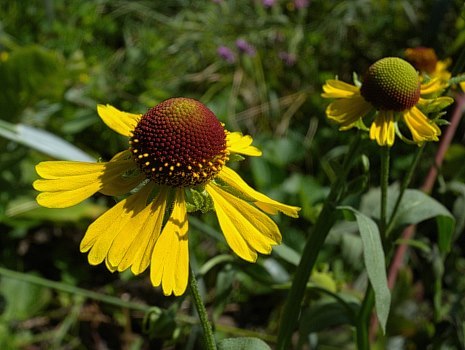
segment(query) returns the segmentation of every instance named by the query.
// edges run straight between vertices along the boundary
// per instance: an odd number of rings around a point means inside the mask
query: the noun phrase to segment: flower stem
[[[357,350],[370,350],[369,325],[370,318],[374,304],[374,291],[370,283],[368,282],[367,290],[356,320],[356,334]]]
[[[208,319],[208,315],[200,294],[197,281],[194,272],[190,266],[190,271],[189,288],[191,293],[192,299],[196,308],[203,331],[205,341],[205,345],[207,350],[217,350],[216,344],[211,325]]]
[[[381,206],[380,221],[379,226],[380,232],[383,242],[385,242],[386,236],[387,214],[387,192],[389,184],[389,173],[390,151],[390,147],[384,146],[381,151],[381,176],[380,180],[381,194]]]
[[[302,254],[300,262],[296,270],[293,282],[287,298],[279,329],[276,350],[285,350],[289,349],[289,345],[292,334],[297,324],[306,286],[319,252],[328,234],[336,219],[337,215],[336,207],[343,193],[344,185],[350,170],[356,159],[361,140],[359,134],[353,139],[347,154],[346,154],[341,171],[336,181],[332,184],[330,192],[324,203],[323,208],[308,238]]]
[[[413,176],[414,171],[415,171],[424,149],[426,144],[422,144],[418,149],[414,156],[414,158],[406,175],[404,178],[400,188],[399,193],[386,228],[386,237],[390,237],[389,236],[391,232],[394,227],[395,222],[395,218],[401,202],[406,189],[409,185]]]

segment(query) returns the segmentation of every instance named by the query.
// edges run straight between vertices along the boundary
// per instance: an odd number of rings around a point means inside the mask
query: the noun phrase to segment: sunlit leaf
[[[63,139],[46,131],[21,124],[12,124],[2,120],[0,120],[0,136],[29,147],[41,152],[51,157],[64,160],[85,161],[91,162],[96,160],[92,157]]]
[[[390,309],[391,297],[387,284],[385,257],[380,235],[378,227],[374,221],[365,215],[356,210],[351,207],[344,206],[338,208],[343,210],[350,211],[355,216],[359,229],[363,245],[363,252],[365,267],[367,271],[368,277],[375,293],[375,300],[376,312],[382,328],[385,333],[386,324]]]
[[[241,338],[230,338],[222,340],[218,344],[218,350],[271,350],[270,346],[263,341],[257,338],[247,337]]]

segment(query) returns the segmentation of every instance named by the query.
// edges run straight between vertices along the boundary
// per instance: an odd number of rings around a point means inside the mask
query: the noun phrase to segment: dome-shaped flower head
[[[194,192],[212,204],[227,242],[233,251],[243,259],[253,263],[257,258],[257,253],[270,254],[272,246],[280,243],[281,235],[277,225],[265,214],[276,214],[280,212],[297,218],[299,208],[280,203],[249,187],[238,174],[226,165],[231,154],[260,156],[261,152],[253,146],[251,137],[227,131],[212,112],[200,102],[187,98],[172,98],[159,104],[143,115],[126,113],[108,105],[98,105],[98,113],[105,123],[116,132],[129,138],[129,149],[114,156],[109,162],[93,163],[66,161],[45,161],[36,166],[37,173],[43,178],[34,182],[34,188],[41,192],[37,197],[38,204],[52,208],[63,208],[77,204],[98,192],[113,196],[131,193],[98,218],[89,227],[80,245],[81,252],[88,252],[89,263],[95,265],[104,262],[110,271],[123,271],[129,268],[137,276],[150,266],[150,278],[154,286],[161,286],[165,295],[180,295],[184,293],[188,280],[188,226],[187,213],[188,199]]]
[[[443,108],[454,100],[447,97],[442,97],[431,99],[422,98],[441,91],[446,87],[439,79],[433,79],[425,83],[421,83],[418,73],[412,65],[402,59],[394,57],[388,57],[379,60],[370,66],[364,77],[360,87],[337,80],[328,80],[324,86],[322,97],[337,99],[327,107],[326,112],[328,118],[340,124],[342,131],[356,126],[365,117],[374,113],[374,118],[369,131],[370,139],[375,140],[381,146],[393,146],[396,131],[405,141],[398,124],[401,120],[408,128],[414,143],[419,144],[428,141],[437,141],[441,131],[435,122],[431,120],[422,112],[422,108],[434,105],[436,109],[439,104]]]

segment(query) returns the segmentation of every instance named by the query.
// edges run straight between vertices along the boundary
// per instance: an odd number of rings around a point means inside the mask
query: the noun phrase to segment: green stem
[[[206,349],[209,350],[217,350],[215,339],[213,333],[212,328],[208,319],[208,315],[200,294],[197,281],[194,272],[190,266],[190,273],[189,286],[193,301],[196,308],[203,331],[205,341]]]
[[[395,218],[401,202],[404,194],[411,181],[414,172],[417,166],[422,154],[426,144],[422,144],[418,149],[414,156],[414,158],[412,162],[408,172],[404,178],[401,185],[397,199],[392,211],[386,230],[386,238],[389,237],[394,227],[395,222]]]
[[[337,215],[336,207],[342,195],[345,182],[351,168],[355,160],[360,144],[361,138],[357,135],[352,142],[343,163],[342,169],[336,181],[332,184],[330,192],[324,203],[323,208],[318,218],[312,231],[308,237],[302,255],[300,262],[296,270],[291,288],[287,297],[279,330],[276,350],[288,350],[291,337],[294,330],[297,324],[300,312],[301,306],[308,280],[320,250],[328,234],[336,219]]]
[[[357,350],[370,350],[369,331],[369,324],[370,318],[374,303],[374,291],[369,282],[364,299],[360,308],[356,323],[356,332]]]
[[[122,300],[119,298],[99,293],[59,282],[53,281],[29,274],[15,271],[0,267],[0,275],[6,277],[45,287],[50,288],[64,292],[82,296],[91,299],[96,300],[116,306],[146,312],[148,307],[146,305]]]
[[[381,189],[381,204],[380,223],[379,225],[381,237],[384,243],[386,237],[385,232],[386,234],[387,216],[387,192],[389,184],[389,173],[390,151],[390,147],[384,146],[381,150],[381,181],[380,185]]]
[[[115,297],[73,286],[68,284],[47,279],[24,272],[20,272],[0,267],[0,276],[26,282],[32,284],[37,285],[67,293],[84,297],[88,299],[96,300],[104,303],[136,311],[145,312],[145,313],[155,308],[145,304],[128,301],[125,301],[117,297]],[[239,328],[233,326],[218,324],[216,324],[216,329],[224,333],[235,336],[250,337],[260,338],[266,341],[272,342],[276,342],[276,336]],[[182,314],[180,314],[175,316],[177,321],[191,325],[198,325],[198,320],[194,317]],[[162,310],[157,308],[155,309]]]

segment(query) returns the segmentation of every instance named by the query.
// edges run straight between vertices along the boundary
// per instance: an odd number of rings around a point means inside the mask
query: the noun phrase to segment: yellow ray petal
[[[438,141],[438,137],[441,133],[441,131],[437,125],[432,122],[417,108],[413,107],[412,109],[403,112],[403,116],[404,120],[411,132],[413,140],[417,143],[422,143],[426,141]]]
[[[370,112],[373,108],[371,104],[365,101],[363,97],[359,95],[360,96],[352,96],[354,97],[340,99],[330,103],[326,109],[326,114],[328,118],[342,125],[342,127],[349,127],[358,120],[363,117]]]
[[[350,98],[355,96],[360,95],[360,89],[353,85],[337,80],[327,80],[323,87],[324,92],[321,96],[325,98]]]
[[[116,132],[124,136],[132,137],[132,133],[141,117],[141,114],[133,114],[121,111],[112,106],[107,104],[108,105],[98,105],[97,108],[98,113],[101,118],[107,126]]]
[[[377,141],[378,145],[383,146],[392,146],[394,142],[395,132],[394,115],[392,111],[379,111],[375,119],[370,128],[370,138]]]
[[[420,89],[420,93],[423,97],[423,95],[427,95],[442,91],[446,88],[447,88],[448,83],[449,82],[441,80],[439,77],[432,79],[428,82],[424,84],[421,84]]]
[[[118,271],[123,271],[130,267],[132,272],[137,275],[143,272],[148,266],[150,262],[154,245],[160,234],[166,208],[166,203],[168,195],[168,188],[162,188],[149,206],[147,206],[141,214],[144,215],[145,221],[136,234],[134,230],[129,234],[133,236],[132,243],[128,246],[124,255],[118,264]]]
[[[125,177],[124,174],[128,172],[137,170],[135,162],[131,158],[127,158],[128,151],[117,154],[110,162],[98,163],[77,162],[65,161],[49,161],[39,163],[36,167],[36,171],[43,179],[36,180],[33,184],[34,189],[42,192],[37,197],[37,201],[41,206],[53,208],[65,208],[76,204],[90,197],[98,191],[108,195],[120,195],[126,193],[142,181],[145,178],[140,174],[130,177]]]
[[[102,185],[99,191],[105,195],[114,196],[119,196],[127,193],[143,181],[147,177],[142,173],[140,172],[136,163],[133,159],[130,151],[126,150],[115,155],[106,165],[100,180]]]
[[[223,190],[212,183],[206,186],[206,190],[212,198],[219,223],[228,244],[237,255],[247,261],[254,262],[257,257],[257,252],[268,254],[271,252],[272,246],[281,243],[281,235],[277,226],[270,218],[259,210],[248,203]]]
[[[80,176],[85,175],[94,175],[100,173],[104,168],[104,163],[93,163],[73,161],[45,161],[36,165],[36,171],[38,175],[45,179],[60,179],[64,177]]]
[[[238,132],[229,132],[226,137],[228,150],[232,153],[236,153],[251,156],[261,156],[262,152],[256,147],[251,145],[253,141],[252,137],[249,135],[245,135],[245,136]]]
[[[76,204],[88,198],[98,191],[102,187],[99,179],[105,167],[105,164],[80,162],[58,161],[49,161],[39,163],[36,167],[37,173],[45,179],[36,180],[32,186],[37,190],[42,192],[36,198],[37,202],[42,206],[52,208],[65,208]]]
[[[278,211],[283,213],[288,216],[294,217],[298,217],[298,211],[300,211],[300,207],[290,206],[276,201],[257,191],[248,185],[235,171],[225,165],[218,175],[220,179],[240,193],[243,197],[249,198],[253,201],[255,205],[267,213],[273,215],[277,214]]]
[[[151,205],[146,205],[148,197],[153,190],[155,185],[154,183],[149,183],[141,189],[140,199],[134,204],[133,213],[131,216],[121,228],[112,243],[107,255],[107,259],[110,265],[115,267],[120,271],[126,270],[126,264],[121,264],[123,258],[127,255],[129,248],[133,245],[138,246],[144,242],[141,242],[141,238],[144,234],[143,230],[149,218],[152,213],[151,209]],[[132,254],[128,254],[127,260],[131,260],[130,265],[132,262]]]
[[[146,201],[151,188],[148,186],[137,193],[121,201],[102,215],[90,225],[80,245],[81,252],[86,252],[90,250],[88,257],[89,264],[96,265],[102,262],[107,256],[112,243],[115,238],[126,226],[131,224],[136,216],[145,208]],[[112,264],[109,260],[110,266],[116,266],[116,264]]]
[[[183,189],[177,189],[175,195],[173,206],[173,210],[161,234],[155,244],[152,255],[151,264],[151,273],[150,275],[153,286],[157,286],[162,285],[162,290],[165,295],[169,295],[173,294],[178,296],[184,293],[187,286],[189,270],[188,265],[188,240],[187,238],[188,226],[186,204]]]
[[[66,208],[77,204],[88,198],[98,191],[98,184],[94,183],[74,190],[70,190],[57,192],[43,192],[39,194],[36,198],[37,203],[41,206],[49,208]]]

